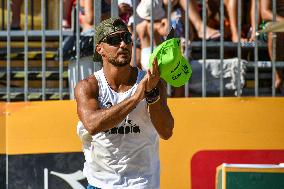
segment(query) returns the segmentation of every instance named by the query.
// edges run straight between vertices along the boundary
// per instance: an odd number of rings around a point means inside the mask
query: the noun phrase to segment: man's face
[[[108,62],[115,66],[121,67],[129,64],[131,60],[132,46],[132,42],[131,35],[129,32],[121,31],[120,32],[116,32],[111,34],[103,39],[101,43],[99,44],[101,49],[101,54],[103,58],[107,59]]]

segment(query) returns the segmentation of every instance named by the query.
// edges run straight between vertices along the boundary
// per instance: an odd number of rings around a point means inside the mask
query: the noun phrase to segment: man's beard
[[[108,62],[117,67],[123,67],[130,64],[130,59],[128,58],[129,59],[124,59],[120,61],[119,60],[112,57],[109,57]]]

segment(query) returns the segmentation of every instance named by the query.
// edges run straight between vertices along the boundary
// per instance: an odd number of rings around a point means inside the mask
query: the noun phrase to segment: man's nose
[[[123,47],[127,46],[126,42],[123,40],[122,40],[120,44],[121,47]]]

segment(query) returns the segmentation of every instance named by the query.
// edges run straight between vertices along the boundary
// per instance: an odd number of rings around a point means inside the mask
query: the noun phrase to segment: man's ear
[[[96,46],[96,50],[100,55],[102,53],[102,49],[101,44],[97,44]]]
[[[98,54],[99,54],[103,57],[105,53],[104,52],[103,46],[102,45],[104,44],[97,44],[96,46],[96,50]]]

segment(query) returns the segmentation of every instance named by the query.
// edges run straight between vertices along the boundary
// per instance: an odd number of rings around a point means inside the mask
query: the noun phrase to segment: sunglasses
[[[101,42],[104,42],[110,45],[114,46],[119,45],[123,40],[127,45],[131,43],[132,43],[131,33],[127,32],[121,32],[123,33],[112,34],[114,35],[106,36],[103,40],[102,38]]]

